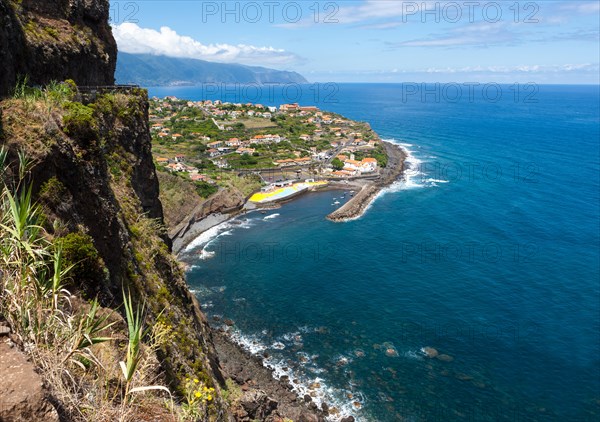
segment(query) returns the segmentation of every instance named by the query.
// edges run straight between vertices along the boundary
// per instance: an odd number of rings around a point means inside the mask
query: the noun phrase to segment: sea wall
[[[361,190],[351,199],[341,207],[327,216],[328,219],[335,222],[343,222],[358,218],[363,214],[370,204],[376,197],[382,189],[390,185],[396,181],[402,176],[404,169],[404,162],[406,158],[404,151],[397,146],[387,142],[383,142],[388,156],[388,164],[381,172],[380,178],[363,186]]]

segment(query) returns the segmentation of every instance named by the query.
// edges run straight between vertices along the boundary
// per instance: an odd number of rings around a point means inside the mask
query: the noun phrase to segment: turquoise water
[[[338,102],[319,105],[354,119],[369,121],[381,137],[399,143],[411,153],[409,178],[381,195],[360,220],[336,225],[324,219],[344,192],[310,193],[268,214],[248,214],[240,224],[226,224],[197,239],[182,258],[193,265],[187,277],[208,314],[234,319],[236,338],[257,353],[268,353],[267,363],[297,382],[299,392],[312,383],[322,400],[364,421],[493,421],[497,420],[588,421],[600,419],[599,151],[600,119],[598,87],[541,86],[535,103],[516,102],[510,94],[495,103],[479,98],[454,102],[404,98],[402,85],[339,85]],[[199,100],[199,88],[150,89],[151,95],[174,95]],[[453,359],[428,359],[420,349],[430,346]],[[271,103],[286,101],[278,96]]]

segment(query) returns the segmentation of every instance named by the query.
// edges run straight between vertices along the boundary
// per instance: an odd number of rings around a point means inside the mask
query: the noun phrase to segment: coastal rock
[[[6,335],[10,334],[10,328],[8,326],[0,325],[0,336]]]
[[[263,420],[273,412],[277,408],[278,404],[276,401],[267,396],[265,392],[255,390],[245,392],[240,401],[241,406],[251,420]]]
[[[41,377],[36,373],[33,364],[16,348],[10,346],[3,340],[0,344],[0,380],[0,421],[6,422],[31,421],[58,422],[59,418],[56,410],[47,399],[48,394],[43,385]]]
[[[455,359],[451,356],[446,354],[439,354],[436,358],[441,361],[446,362],[451,362]]]
[[[142,223],[147,219],[162,221],[162,206],[158,196],[159,188],[153,161],[148,120],[148,100],[146,92],[134,90],[129,94],[119,93],[104,98],[102,107],[94,107],[94,137],[101,140],[103,145],[80,134],[67,134],[63,129],[61,109],[56,114],[28,113],[22,102],[0,101],[0,120],[4,135],[2,145],[7,147],[11,158],[24,148],[36,165],[32,168],[33,194],[37,197],[43,185],[51,181],[59,187],[61,200],[43,199],[46,221],[60,223],[61,233],[85,233],[85,247],[94,250],[96,263],[89,266],[91,271],[80,271],[69,289],[74,294],[82,293],[88,298],[97,297],[102,307],[119,307],[123,284],[130,286],[133,298],[148,303],[146,322],[154,323],[161,313],[170,326],[176,327],[178,336],[157,354],[166,378],[174,387],[179,385],[182,375],[203,372],[216,387],[224,384],[206,316],[201,312],[197,299],[189,290],[183,273],[169,250],[170,244],[166,236],[160,237],[158,225]],[[30,127],[42,127],[48,119],[56,120],[61,128],[59,133],[34,145],[30,141],[39,134]],[[228,417],[228,409],[216,388],[214,406],[220,414]],[[122,169],[118,183],[110,170],[115,168]],[[45,420],[36,418],[22,420]]]
[[[192,202],[188,205],[174,209],[165,209],[165,221],[169,230],[168,235],[172,239],[174,252],[178,253],[185,244],[194,238],[198,233],[207,229],[206,223],[212,218],[216,219],[215,224],[227,220],[228,216],[234,214],[242,208],[246,199],[242,193],[236,189],[220,190],[208,199],[201,202]],[[162,182],[166,178],[177,177],[162,172],[158,172],[158,177]]]
[[[342,422],[355,422],[355,418],[352,416],[348,416],[343,418],[339,421]]]
[[[235,325],[234,321],[230,319],[227,318],[223,320],[224,324],[225,324],[230,327],[234,325]]]
[[[218,354],[220,363],[226,377],[233,379],[240,387],[246,383],[248,388],[244,392],[244,405],[234,405],[232,412],[236,421],[241,422],[248,422],[254,420],[259,420],[267,422],[277,422],[286,420],[324,422],[324,417],[318,412],[310,410],[303,397],[298,397],[294,392],[290,390],[289,377],[284,377],[283,382],[273,376],[272,367],[265,365],[263,359],[255,359],[241,348],[229,337],[215,332],[213,338]],[[258,407],[251,402],[258,402]],[[217,420],[230,420],[222,418]],[[296,384],[300,381],[294,380]]]
[[[425,347],[421,349],[421,352],[428,358],[432,359],[438,356],[439,352],[434,348],[430,347]]]
[[[397,351],[393,348],[387,348],[385,352],[386,356],[391,357],[398,357],[399,355]]]

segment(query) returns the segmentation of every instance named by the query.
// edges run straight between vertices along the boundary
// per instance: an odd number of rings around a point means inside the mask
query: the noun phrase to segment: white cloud
[[[260,47],[242,44],[233,45],[229,44],[204,44],[188,36],[182,36],[172,29],[165,26],[158,31],[153,29],[143,28],[133,23],[124,23],[113,26],[113,34],[117,42],[119,50],[126,53],[141,54],[163,55],[171,57],[198,59],[217,62],[265,66],[282,66],[295,63],[300,61],[299,57],[292,53],[271,47]]]
[[[279,27],[295,29],[329,22],[329,24],[337,23],[346,25],[351,24],[356,24],[365,29],[389,29],[397,27],[407,22],[409,16],[413,19],[420,20],[418,12],[422,10],[429,10],[439,6],[441,1],[435,1],[429,0],[423,1],[387,0],[365,0],[360,3],[358,1],[333,3],[338,8],[334,9],[328,9],[320,15],[317,21],[313,15],[294,23],[287,23],[275,25]],[[371,24],[359,25],[366,22],[375,22]],[[347,6],[348,2],[352,4]],[[388,21],[392,18],[392,22]]]
[[[574,11],[581,14],[597,14],[600,10],[600,4],[596,1],[590,1],[572,2],[570,1],[562,5],[561,9],[568,11]]]
[[[506,66],[470,66],[459,68],[433,68],[427,69],[427,73],[486,73],[490,74],[501,73],[529,73],[533,74],[544,73],[556,73],[579,72],[584,72],[597,73],[600,69],[599,64],[583,63],[581,64],[566,64],[544,65],[528,65]]]
[[[439,33],[430,35],[429,37],[393,43],[387,43],[392,47],[442,47],[473,46],[486,47],[492,45],[510,45],[518,43],[524,43],[525,39],[521,37],[517,37],[513,27],[519,26],[516,24],[508,24],[504,22],[493,23],[479,22],[461,26]]]

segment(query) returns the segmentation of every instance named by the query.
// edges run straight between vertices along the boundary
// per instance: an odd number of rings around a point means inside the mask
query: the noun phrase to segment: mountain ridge
[[[117,82],[121,84],[135,84],[143,86],[192,86],[204,83],[232,83],[249,84],[256,83],[260,84],[279,83],[309,83],[306,79],[297,72],[276,70],[264,67],[211,62],[197,59],[179,58],[146,54],[135,54],[119,52],[117,61],[116,76]]]

